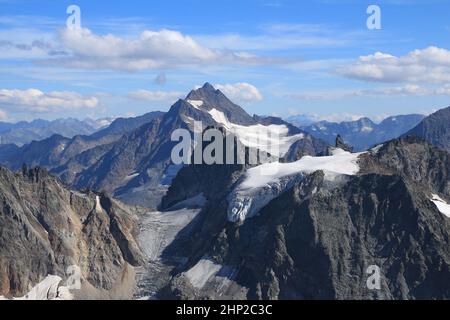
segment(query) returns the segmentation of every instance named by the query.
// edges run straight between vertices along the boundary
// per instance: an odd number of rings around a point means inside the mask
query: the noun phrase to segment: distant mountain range
[[[301,115],[296,115],[287,117],[285,120],[289,123],[290,123],[298,127],[307,126],[311,125],[318,122],[318,120],[313,116],[305,114],[299,114]]]
[[[75,119],[59,119],[53,121],[39,120],[35,120],[31,122],[24,122],[12,123],[0,122],[0,144],[13,144],[20,146],[36,141],[42,140],[56,134],[69,138],[71,138],[77,135],[89,135],[104,127],[110,126],[112,120],[105,119],[95,120],[89,119],[82,121]]]
[[[327,142],[333,144],[337,135],[340,135],[346,143],[354,147],[356,151],[366,150],[372,146],[395,138],[399,137],[413,128],[422,121],[426,117],[424,115],[412,114],[410,115],[400,115],[387,118],[378,124],[367,118],[362,118],[358,120],[338,123],[325,121],[322,121],[307,125],[300,125],[299,127],[310,134]],[[299,123],[295,118],[291,118],[294,124]]]

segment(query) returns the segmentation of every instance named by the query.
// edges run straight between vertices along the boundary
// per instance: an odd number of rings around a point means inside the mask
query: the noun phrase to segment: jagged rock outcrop
[[[199,226],[184,247],[191,258],[186,265],[180,267],[172,280],[160,293],[163,298],[204,299],[241,298],[262,299],[448,299],[450,295],[450,219],[432,202],[432,194],[439,194],[443,200],[450,204],[450,196],[448,192],[450,160],[448,154],[419,139],[409,138],[389,142],[359,156],[361,172],[354,176],[342,176],[333,180],[327,179],[321,170],[295,181],[292,186],[261,209],[257,216],[233,223],[227,220],[228,198],[233,180],[227,179],[217,196],[209,195],[208,204],[200,214]],[[380,267],[380,290],[372,290],[367,285],[371,265]],[[203,171],[194,179],[183,178],[183,185],[174,180],[175,191],[192,190],[202,178]],[[219,184],[226,175],[219,177],[216,171],[216,180]],[[174,199],[170,189],[166,199]],[[206,279],[199,281],[200,273]]]
[[[81,269],[82,289],[71,292],[78,299],[103,298],[124,298],[131,297],[134,284],[134,274],[133,267],[143,263],[143,258],[140,250],[134,239],[136,229],[138,209],[125,206],[105,195],[72,191],[62,186],[60,182],[48,174],[46,170],[37,168],[28,170],[25,166],[20,172],[15,173],[0,167],[0,296],[13,297],[22,297],[34,286],[50,275],[58,276],[67,281],[71,265]]]
[[[344,142],[343,138],[339,135],[337,135],[335,145],[336,148],[339,148],[345,151],[352,152],[353,152],[353,148]]]

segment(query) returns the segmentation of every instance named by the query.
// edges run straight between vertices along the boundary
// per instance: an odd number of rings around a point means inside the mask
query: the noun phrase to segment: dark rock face
[[[440,110],[426,118],[414,128],[404,135],[416,136],[421,138],[444,150],[450,152],[450,107]]]
[[[369,157],[367,154],[361,157],[361,173],[372,172],[383,174],[398,174],[407,179],[421,185],[430,190],[450,196],[450,158],[449,154],[424,141],[419,138],[410,136],[385,143],[376,153],[371,152]]]
[[[131,297],[133,286],[133,266],[139,266],[143,261],[142,254],[134,239],[137,220],[135,213],[136,209],[129,208],[103,195],[98,196],[92,193],[81,193],[66,189],[44,170],[38,168],[30,170],[25,168],[19,173],[13,173],[0,167],[0,295],[17,297],[26,294],[31,286],[35,285],[48,275],[57,275],[67,280],[67,268],[74,265],[81,269],[82,279],[82,289],[73,293],[79,298],[120,298]]]
[[[150,112],[141,116],[132,118],[119,118],[115,120],[107,127],[93,134],[92,134],[91,138],[96,139],[107,136],[114,135],[122,135],[131,132],[148,123],[156,119],[163,117],[165,113],[156,111],[157,112]]]
[[[235,280],[250,288],[248,297],[262,299],[404,299],[412,298],[425,299],[435,298],[442,299],[449,296],[448,282],[450,261],[448,220],[434,208],[425,196],[414,191],[398,177],[368,175],[351,179],[339,188],[327,190],[320,177],[313,177],[310,182],[296,186],[264,209],[261,216],[244,224],[237,233],[231,228],[227,229],[229,249],[226,254],[234,256],[241,263],[242,277]],[[383,275],[382,290],[372,292],[366,288],[366,270],[371,265],[379,265]],[[323,190],[313,195],[311,191],[313,186]]]
[[[208,203],[200,215],[200,225],[187,244],[183,244],[191,258],[161,293],[162,297],[192,299],[220,298],[283,299],[449,299],[450,292],[450,219],[443,215],[430,200],[432,194],[438,194],[450,204],[448,169],[450,165],[448,154],[418,139],[409,138],[392,141],[359,157],[361,172],[356,176],[343,176],[335,181],[328,181],[320,170],[299,181],[263,208],[258,216],[238,223],[227,222],[228,193],[244,172],[237,169],[232,175],[212,168],[217,185],[202,189],[203,179],[212,174],[208,169],[187,168],[176,178],[163,203],[170,205],[197,192],[206,192]],[[222,286],[207,284],[200,289],[193,286],[185,274],[207,256],[215,264],[234,270],[230,279]],[[380,267],[381,290],[370,290],[367,285],[369,266]],[[207,193],[212,188],[221,191]]]
[[[339,148],[345,151],[352,152],[353,152],[353,148],[350,146],[344,143],[344,142],[341,136],[339,134],[336,138],[336,142],[335,144],[336,148]]]
[[[361,151],[366,150],[371,147],[389,140],[397,138],[416,126],[420,121],[424,119],[424,115],[402,115],[388,118],[377,124],[367,118],[362,118],[356,121],[343,122],[338,123],[323,121],[309,125],[299,127],[315,137],[323,140],[330,144],[334,144],[336,136],[340,135],[345,143],[353,147],[357,151]]]

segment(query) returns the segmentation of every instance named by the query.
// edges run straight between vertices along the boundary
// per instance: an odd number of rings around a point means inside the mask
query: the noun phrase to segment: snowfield
[[[231,222],[243,221],[257,215],[262,208],[307,175],[320,170],[324,171],[326,180],[333,181],[339,176],[344,175],[355,175],[359,172],[358,157],[364,153],[353,153],[347,152],[341,149],[335,149],[331,156],[319,157],[306,156],[295,162],[289,163],[282,163],[278,162],[268,163],[249,169],[246,174],[243,180],[235,189],[229,197],[228,220]]]
[[[308,174],[316,171],[323,170],[327,179],[332,180],[338,175],[356,175],[359,171],[359,166],[357,162],[358,158],[362,153],[353,153],[347,152],[341,149],[335,149],[332,156],[318,157],[305,156],[296,162],[288,163],[284,163],[276,162],[268,163],[249,169],[246,174],[246,178],[243,183],[239,186],[240,190],[259,188],[263,187],[266,185],[276,182],[281,178],[302,172]]]
[[[431,201],[435,204],[439,211],[447,217],[450,218],[450,205],[437,195],[433,194],[432,197]]]
[[[288,152],[290,148],[295,142],[304,138],[304,134],[300,134],[289,136],[288,134],[289,130],[287,126],[283,125],[273,125],[265,126],[260,124],[249,126],[244,126],[232,123],[228,120],[224,113],[215,109],[208,111],[214,121],[220,124],[228,131],[237,137],[244,146],[258,149],[266,152],[274,156],[281,158]]]
[[[73,296],[67,287],[61,286],[60,285],[63,279],[58,276],[53,275],[49,275],[41,282],[31,289],[29,293],[23,297],[19,298],[14,298],[11,300],[72,300]],[[0,296],[0,300],[8,300],[5,298]]]
[[[235,272],[233,268],[221,265],[214,262],[208,258],[202,258],[196,265],[187,271],[183,274],[189,281],[192,286],[197,289],[201,289],[208,285],[214,286],[218,290],[223,288],[227,288],[231,283],[233,279]]]
[[[199,100],[187,100],[187,101],[190,105],[196,109],[200,109],[200,108],[204,103],[203,101]]]
[[[189,280],[190,282],[195,288],[200,289],[204,287],[208,280],[210,278],[216,274],[221,270],[222,266],[208,259],[201,259],[195,266],[186,272],[185,271],[185,275]]]

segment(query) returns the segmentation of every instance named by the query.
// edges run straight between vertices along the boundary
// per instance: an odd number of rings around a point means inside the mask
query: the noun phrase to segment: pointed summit
[[[192,90],[188,95],[186,99],[189,100],[202,100],[206,102],[205,100],[212,99],[217,96],[222,95],[225,99],[226,97],[220,91],[215,89],[213,85],[212,85],[208,82],[206,82],[203,86],[197,89]]]
[[[210,83],[206,82],[201,88],[191,91],[186,98],[186,102],[190,103],[195,108],[205,111],[209,111],[213,109],[223,112],[227,119],[234,123],[244,125],[251,125],[256,123],[251,116],[243,109],[239,106],[235,104],[229,99],[219,90],[215,89]]]
[[[202,89],[204,90],[211,91],[215,92],[216,90],[214,86],[208,82],[207,82],[203,85]]]

